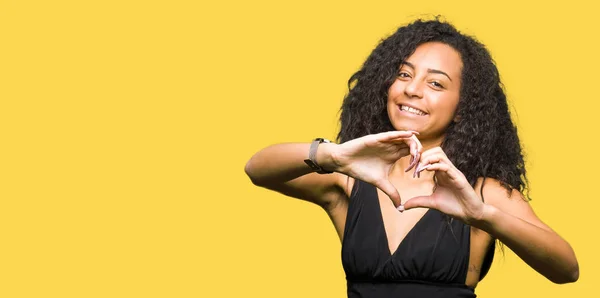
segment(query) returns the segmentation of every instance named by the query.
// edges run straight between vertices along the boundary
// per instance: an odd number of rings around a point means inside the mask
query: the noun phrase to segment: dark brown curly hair
[[[437,18],[433,20],[418,20],[399,28],[396,32],[379,43],[358,71],[352,75],[348,82],[349,93],[345,96],[340,112],[341,127],[336,140],[340,143],[370,134],[394,130],[387,113],[387,91],[397,77],[400,65],[422,44],[428,42],[440,42],[450,46],[459,52],[463,63],[460,96],[456,114],[460,120],[452,123],[447,128],[442,148],[452,162],[466,177],[473,187],[479,177],[487,177],[496,179],[509,191],[517,188],[523,195],[528,189],[528,185],[522,150],[516,128],[511,119],[505,93],[496,65],[487,49],[473,37],[461,33],[452,25]]]

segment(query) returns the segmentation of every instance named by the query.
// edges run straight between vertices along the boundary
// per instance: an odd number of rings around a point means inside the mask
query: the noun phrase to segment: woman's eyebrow
[[[429,73],[433,73],[445,75],[451,82],[452,80],[448,74],[440,70],[434,69],[427,69],[428,74]],[[401,64],[404,65],[406,65],[410,67],[411,68],[415,69],[415,67],[412,63],[405,61]]]

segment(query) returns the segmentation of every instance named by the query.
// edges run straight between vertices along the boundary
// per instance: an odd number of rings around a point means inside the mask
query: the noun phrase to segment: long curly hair
[[[390,121],[387,110],[387,95],[389,87],[396,80],[400,66],[416,49],[420,45],[427,42],[440,42],[450,46],[459,52],[463,62],[460,97],[456,113],[458,121],[453,122],[448,126],[441,146],[451,161],[466,177],[473,187],[479,177],[497,179],[508,192],[517,189],[523,194],[528,191],[528,184],[521,145],[518,137],[517,130],[511,119],[505,93],[496,65],[487,49],[473,37],[461,33],[452,25],[437,18],[433,20],[418,20],[399,28],[396,32],[379,43],[358,71],[352,75],[348,82],[348,93],[345,97],[340,112],[341,127],[336,140],[341,143],[370,134],[395,130]]]

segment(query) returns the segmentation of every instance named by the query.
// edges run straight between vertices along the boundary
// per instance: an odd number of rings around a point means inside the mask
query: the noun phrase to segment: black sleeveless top
[[[372,185],[359,180],[355,180],[349,203],[342,245],[342,262],[347,281],[348,298],[365,297],[396,297],[401,298],[424,297],[476,297],[474,289],[465,285],[470,254],[470,227],[459,220],[449,220],[449,217],[434,209],[429,209],[402,241],[395,252],[391,254],[388,243],[376,188]],[[486,254],[480,278],[486,274],[493,258],[494,244]]]

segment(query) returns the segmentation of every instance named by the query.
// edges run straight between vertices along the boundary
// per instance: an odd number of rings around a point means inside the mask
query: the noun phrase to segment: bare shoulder
[[[515,189],[510,190],[503,186],[499,180],[492,178],[487,177],[485,178],[479,178],[475,186],[475,190],[477,191],[478,195],[483,196],[482,198],[486,203],[494,205],[498,204],[502,205],[509,201],[519,201],[516,203],[528,203],[527,199],[521,194],[519,190]]]
[[[499,180],[491,178],[479,178],[475,187],[477,194],[481,196],[485,203],[493,206],[499,210],[538,226],[547,230],[551,230],[548,226],[541,221],[535,213],[528,199],[517,189],[506,189]]]

